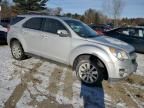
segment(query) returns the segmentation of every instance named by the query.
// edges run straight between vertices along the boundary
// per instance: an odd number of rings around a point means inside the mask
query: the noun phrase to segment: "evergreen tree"
[[[21,13],[25,13],[29,11],[36,11],[46,9],[46,4],[48,0],[13,0],[14,4],[15,2],[15,6],[20,12]]]

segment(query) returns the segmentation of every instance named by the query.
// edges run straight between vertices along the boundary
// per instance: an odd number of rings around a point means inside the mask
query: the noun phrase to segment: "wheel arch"
[[[17,41],[21,44],[21,43],[17,38],[14,38],[10,39],[10,43],[9,44],[11,48],[12,42]]]
[[[26,51],[27,53],[27,47],[24,40],[22,39],[16,38],[18,37],[14,37],[10,39],[9,42],[9,44],[10,48],[13,41],[18,41],[22,47],[25,53]]]
[[[104,67],[104,74],[103,72],[104,76],[104,79],[107,80],[108,80],[109,76],[107,67],[103,60],[101,60],[97,55],[85,53],[83,54],[81,54],[76,57],[73,62],[72,69],[75,70],[76,68],[76,66],[80,57],[85,56],[90,56],[91,61],[92,60],[96,60],[100,61],[100,63],[102,67],[103,69]]]

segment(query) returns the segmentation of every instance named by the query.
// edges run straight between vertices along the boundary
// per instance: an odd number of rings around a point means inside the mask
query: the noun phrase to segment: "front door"
[[[59,36],[57,33],[58,30],[67,30],[65,26],[59,21],[55,19],[46,18],[43,25],[43,35],[42,33],[43,39],[43,52],[45,56],[46,57],[56,61],[61,61],[59,62],[67,63],[69,59],[68,59],[71,49],[71,38],[70,36],[64,37]]]

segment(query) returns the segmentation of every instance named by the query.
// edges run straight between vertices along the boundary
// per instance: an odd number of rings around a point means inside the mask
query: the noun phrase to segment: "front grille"
[[[129,52],[130,59],[132,60],[136,59],[137,56],[135,52],[131,52],[130,54]]]
[[[132,61],[132,64],[136,64],[136,56],[137,58],[135,51],[133,51],[129,53],[131,61]]]
[[[133,59],[132,62],[134,65],[136,63],[136,59]]]
[[[134,56],[135,54],[135,52],[133,51],[129,53],[130,56]]]

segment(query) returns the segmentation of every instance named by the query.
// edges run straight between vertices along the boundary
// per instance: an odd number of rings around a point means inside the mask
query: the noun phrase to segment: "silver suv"
[[[92,29],[81,21],[69,18],[49,16],[33,15],[23,15],[13,18],[12,25],[8,34],[8,38],[7,40],[12,52],[13,57],[18,60],[22,60],[25,59],[27,54],[31,54],[39,56],[46,58],[68,65],[72,66],[75,71],[77,76],[83,83],[88,84],[96,84],[101,83],[103,79],[107,80],[114,81],[124,78],[136,71],[137,67],[135,49],[130,45],[126,43],[116,39],[105,36],[101,36],[96,34]]]

